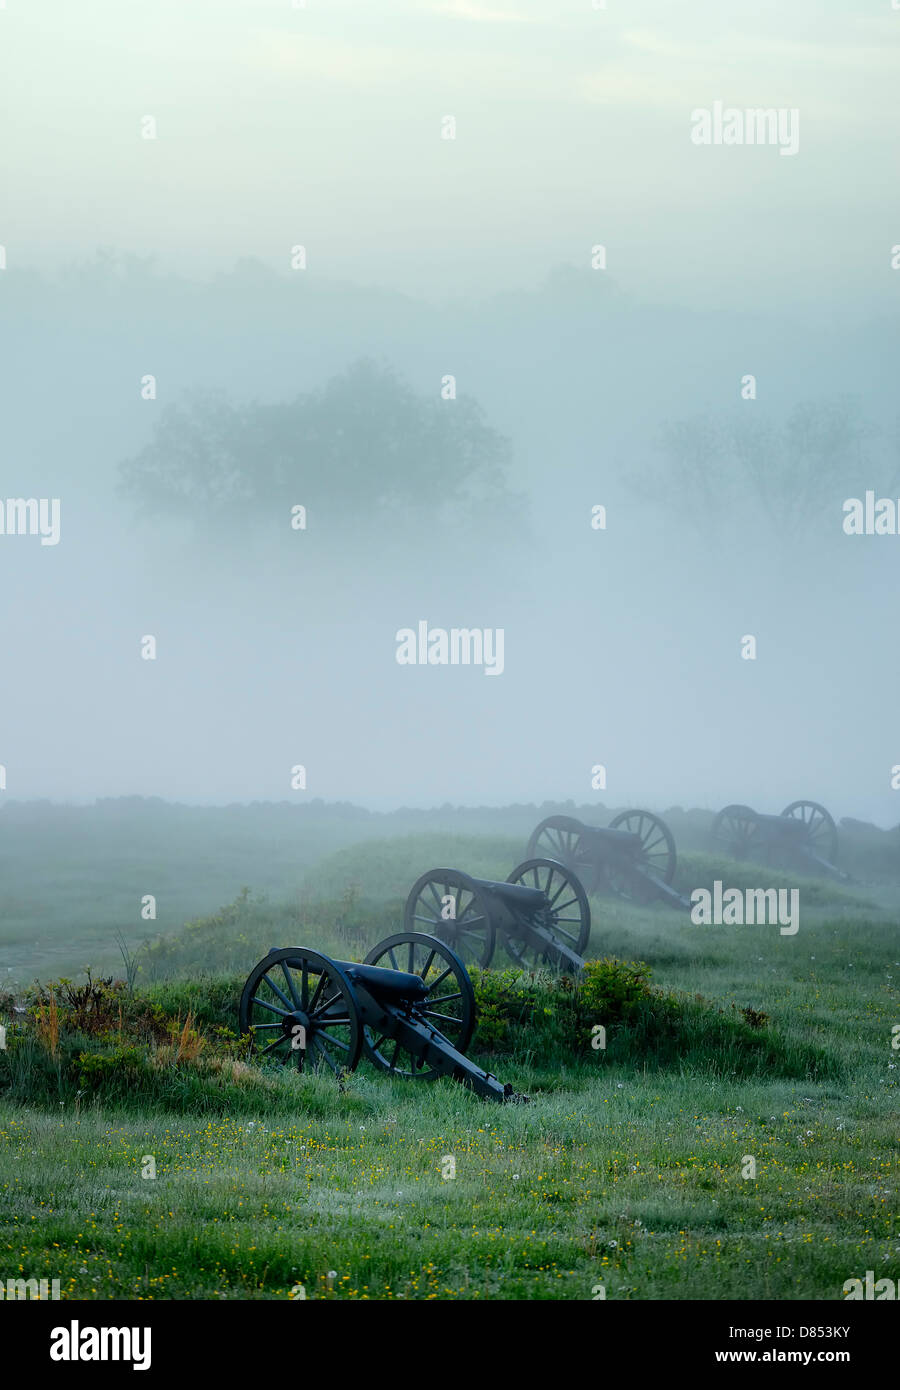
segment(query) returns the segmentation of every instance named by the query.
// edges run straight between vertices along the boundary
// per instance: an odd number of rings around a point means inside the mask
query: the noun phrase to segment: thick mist
[[[898,340],[891,244],[900,238],[895,181],[886,179],[883,119],[890,73],[879,53],[892,22],[812,4],[755,7],[756,40],[733,58],[744,5],[624,6],[460,5],[315,5],[226,4],[122,9],[103,4],[6,14],[6,71],[40,70],[34,90],[11,78],[1,305],[5,512],[10,498],[60,499],[59,544],[25,533],[0,535],[1,750],[6,800],[154,796],[202,804],[323,797],[375,808],[572,800],[713,807],[738,800],[769,812],[808,796],[840,815],[896,824],[898,649],[893,636],[900,536],[845,534],[845,499],[900,498],[900,448],[893,376]],[[800,110],[800,149],[695,146],[690,111],[723,100]],[[398,631],[503,633],[503,665],[398,663]]]

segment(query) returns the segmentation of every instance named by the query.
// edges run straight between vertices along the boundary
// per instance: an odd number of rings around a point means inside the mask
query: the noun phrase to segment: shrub
[[[610,957],[586,962],[578,990],[580,1009],[594,1020],[608,1025],[626,1021],[633,1016],[639,1004],[652,997],[649,968],[642,962],[624,962]]]
[[[477,1021],[476,1043],[480,1050],[501,1051],[510,1050],[516,1042],[520,1028],[537,1010],[550,1008],[547,984],[536,974],[529,974],[518,969],[513,968],[502,971],[490,971],[475,969],[470,970],[475,994]]]
[[[108,977],[93,978],[88,966],[85,984],[77,985],[65,977],[45,985],[38,983],[29,995],[32,1011],[41,1022],[59,1013],[59,1026],[93,1036],[100,1036],[112,1032],[120,1022],[124,982]]]
[[[512,1051],[524,1041],[530,1051],[537,1047],[544,1056],[559,1051],[571,1053],[579,1048],[578,1041],[590,1037],[592,1025],[602,1023],[608,1028],[629,1021],[640,1004],[655,997],[650,987],[648,966],[641,962],[626,962],[610,958],[588,962],[579,981],[547,971],[530,971],[514,968],[501,971],[471,970],[478,1014],[476,1045],[481,1050]]]
[[[133,1081],[146,1067],[145,1055],[133,1044],[119,1044],[107,1051],[101,1052],[80,1052],[75,1062],[75,1068],[80,1085],[85,1089],[98,1086],[108,1081],[115,1080]]]

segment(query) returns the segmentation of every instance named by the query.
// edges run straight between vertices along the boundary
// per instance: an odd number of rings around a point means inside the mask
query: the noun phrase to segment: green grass
[[[348,1097],[314,1080],[296,1085],[296,1116],[141,1117],[133,1114],[6,1112],[0,1125],[1,1246],[8,1271],[52,1272],[70,1297],[286,1297],[298,1282],[310,1295],[352,1298],[588,1298],[599,1281],[610,1298],[838,1298],[843,1280],[869,1268],[891,1271],[897,1267],[895,1097],[774,1081],[738,1085],[695,1075],[651,1075],[607,1069],[525,1107],[488,1106],[448,1082],[420,1089],[359,1074]],[[744,1155],[757,1159],[756,1181],[740,1176]],[[156,1158],[156,1179],[140,1177],[146,1155]],[[455,1160],[455,1178],[443,1180],[447,1157]]]
[[[653,988],[611,1023],[606,1051],[590,1048],[590,1013],[548,979],[510,976],[501,952],[479,986],[483,1025],[470,1052],[533,1100],[525,1106],[493,1106],[450,1082],[403,1085],[361,1065],[340,1092],[330,1079],[244,1067],[218,1028],[236,1029],[237,988],[250,967],[272,944],[303,944],[354,957],[398,926],[399,885],[448,858],[430,830],[423,838],[335,852],[310,872],[310,892],[284,906],[248,894],[142,955],[134,1010],[150,1009],[161,1028],[188,1015],[210,1042],[196,1066],[176,1063],[162,1041],[154,1070],[75,1085],[45,1051],[10,1048],[0,1059],[7,1098],[0,1106],[0,1276],[59,1277],[67,1297],[289,1298],[298,1284],[312,1297],[391,1299],[590,1299],[601,1282],[609,1299],[840,1299],[843,1282],[868,1270],[899,1276],[897,1095],[900,1055],[891,1048],[891,1028],[900,1021],[900,946],[895,917],[866,886],[801,885],[801,930],[788,939],[774,927],[694,927],[686,914],[596,898],[591,954],[648,963]],[[507,876],[512,836],[480,836],[478,854],[457,836],[457,858],[489,876]],[[747,869],[702,858],[695,870],[740,887]],[[69,1038],[70,1052],[113,1050],[116,1038]],[[775,874],[751,871],[750,883],[776,886]],[[156,1179],[140,1176],[147,1155],[156,1159]]]
[[[0,977],[22,987],[36,976],[71,974],[89,964],[108,970],[122,969],[115,933],[121,933],[131,951],[159,933],[175,934],[185,920],[209,913],[215,903],[231,902],[243,887],[297,909],[305,901],[338,899],[350,888],[366,908],[405,897],[414,879],[427,868],[455,864],[477,874],[503,877],[523,858],[529,834],[546,815],[563,812],[603,826],[618,808],[570,803],[473,808],[445,807],[378,814],[345,804],[327,805],[317,800],[218,807],[192,807],[137,797],[101,800],[88,807],[5,801],[0,810],[0,873],[4,886],[0,931]],[[840,827],[842,862],[865,886],[856,891],[886,907],[900,897],[900,834],[854,823]],[[702,886],[712,865],[706,855],[712,813],[660,807],[675,837],[680,859],[679,886]],[[157,897],[157,919],[148,922],[141,917],[141,899],[148,893]],[[741,867],[730,864],[733,884]]]

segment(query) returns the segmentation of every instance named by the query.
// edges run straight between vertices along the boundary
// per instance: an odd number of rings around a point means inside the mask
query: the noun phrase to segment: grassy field
[[[463,864],[477,873],[490,861],[502,877],[522,858],[530,831],[546,815],[559,812],[604,825],[614,810],[568,803],[498,808],[455,808],[375,814],[347,804],[303,803],[192,807],[137,797],[103,800],[88,806],[6,802],[0,810],[0,979],[22,987],[36,978],[78,972],[88,965],[118,972],[123,968],[117,937],[133,952],[148,938],[177,931],[185,921],[233,900],[244,886],[281,904],[340,898],[350,889],[368,904],[404,897],[417,873],[439,863]],[[844,861],[889,906],[900,896],[900,832],[845,826],[841,830]],[[665,810],[681,854],[703,850],[712,818],[707,811]],[[150,893],[156,898],[157,916],[153,921],[141,917],[141,900]],[[384,855],[379,845],[386,840],[406,852]]]
[[[849,1277],[899,1275],[897,1069],[891,1029],[899,1020],[900,944],[885,844],[869,846],[872,882],[845,889],[716,861],[696,851],[681,858],[685,883],[793,883],[801,888],[801,930],[784,938],[775,926],[695,927],[687,915],[596,898],[590,955],[647,963],[651,983],[637,1003],[624,1006],[564,981],[512,972],[499,954],[490,973],[475,976],[483,1023],[469,1052],[532,1100],[526,1105],[493,1106],[452,1083],[403,1084],[361,1065],[340,1091],[332,1079],[247,1066],[235,1035],[237,994],[249,967],[273,944],[308,944],[352,958],[399,925],[401,898],[416,875],[431,864],[458,862],[484,875],[505,877],[522,844],[515,823],[487,832],[450,824],[375,842],[330,846],[286,903],[248,893],[141,952],[133,991],[113,991],[109,1028],[78,1030],[61,1015],[54,1043],[48,1013],[22,1015],[22,989],[0,999],[10,1045],[0,1055],[0,1277],[60,1278],[63,1296],[85,1298],[593,1299],[709,1299],[838,1299]],[[606,1051],[591,1048],[591,1019],[610,1024]]]

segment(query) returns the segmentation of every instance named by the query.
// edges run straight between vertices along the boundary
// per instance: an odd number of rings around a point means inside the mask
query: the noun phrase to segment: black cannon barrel
[[[518,908],[524,911],[537,911],[547,906],[548,899],[542,889],[519,884],[475,879],[475,883],[484,890],[495,895],[514,908]]]
[[[428,990],[424,980],[420,976],[393,969],[351,962],[337,961],[336,963],[354,984],[363,984],[377,999],[394,1000],[402,1002],[427,998]]]
[[[616,829],[611,827],[594,827],[584,826],[582,830],[582,838],[585,845],[603,848],[612,848],[623,851],[639,852],[642,846],[641,836],[634,832]]]
[[[801,820],[769,813],[755,813],[755,821],[777,839],[800,842],[808,838],[808,826]]]

